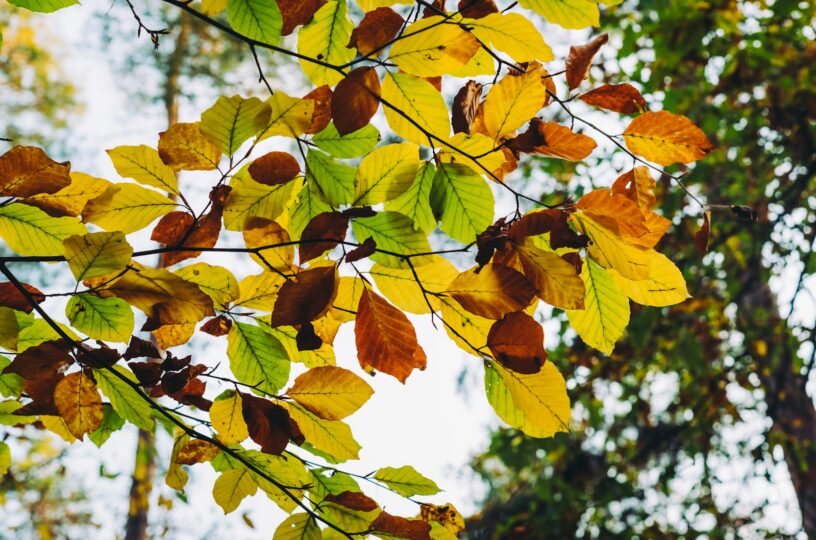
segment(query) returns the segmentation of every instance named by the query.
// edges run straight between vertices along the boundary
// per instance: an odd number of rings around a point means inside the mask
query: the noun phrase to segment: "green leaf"
[[[420,162],[417,144],[407,143],[386,145],[371,152],[360,162],[355,179],[355,205],[371,205],[381,203],[395,198],[406,191],[412,184],[417,172]]]
[[[229,0],[227,8],[228,19],[232,28],[246,37],[258,41],[271,45],[278,45],[280,42],[283,24],[283,19],[276,2],[267,0]]]
[[[88,229],[75,217],[53,217],[36,207],[18,203],[11,203],[0,208],[0,235],[12,251],[24,256],[60,256],[64,254],[63,240],[69,236],[85,234]]]
[[[378,248],[400,254],[406,255],[430,252],[430,245],[425,234],[414,229],[413,222],[410,218],[395,212],[382,212],[370,218],[353,219],[352,228],[355,236],[360,243],[371,237],[375,241]],[[380,253],[376,253],[369,258],[385,266],[400,268],[407,266],[403,259],[394,255]],[[420,257],[414,257],[414,263],[418,265],[430,262],[430,258]]]
[[[20,397],[23,390],[23,379],[16,374],[11,373],[5,374],[2,373],[5,368],[12,362],[7,356],[0,356],[0,394],[4,397]]]
[[[354,48],[347,48],[354,25],[347,15],[347,0],[338,1],[330,0],[317,11],[312,21],[299,30],[298,37],[298,53],[311,58],[319,58],[322,62],[339,66],[346,64],[353,59],[356,53]],[[300,60],[301,67],[309,80],[316,86],[327,84],[332,87],[344,78],[344,74],[326,66],[305,60]]]
[[[116,365],[109,369],[94,369],[94,373],[98,387],[109,400],[115,411],[124,419],[145,430],[152,431],[154,426],[151,407],[142,395],[131,386],[110,371],[115,371],[127,379],[138,384],[136,377],[129,371],[121,366]]]
[[[298,332],[293,326],[283,326],[273,327],[262,322],[262,328],[279,340],[285,349],[291,361],[303,363],[308,368],[331,365],[335,365],[336,363],[334,347],[329,344],[325,343],[318,349],[310,351],[300,351],[297,346],[296,337]]]
[[[399,468],[385,467],[380,469],[374,474],[373,478],[380,481],[404,497],[411,497],[417,495],[433,495],[441,491],[435,482],[425,477],[416,471],[413,467],[407,465]]]
[[[308,513],[298,513],[287,517],[276,529],[272,540],[321,540],[323,537],[321,530],[314,519]]]
[[[494,217],[494,200],[492,191],[486,181],[469,167],[461,164],[443,164],[438,169],[434,181],[442,193],[442,204],[441,229],[453,238],[466,244],[474,242],[477,236],[493,223]]]
[[[373,124],[369,124],[358,130],[343,136],[340,135],[332,122],[324,130],[314,136],[312,141],[321,149],[335,157],[342,158],[354,158],[362,156],[374,149],[381,139],[380,133]]]
[[[134,325],[134,316],[133,311],[129,303],[122,299],[114,297],[103,298],[90,293],[81,293],[70,298],[66,307],[66,315],[74,328],[94,339],[124,343],[128,342],[133,333]]]
[[[86,206],[82,213],[84,221],[92,223],[107,231],[120,231],[127,234],[143,229],[149,225],[156,219],[174,210],[178,204],[166,196],[152,189],[145,188],[139,185],[128,183],[120,183],[111,186],[100,196],[90,201]]]
[[[238,381],[251,386],[258,391],[273,394],[277,393],[288,381],[290,366],[290,362],[285,350],[278,340],[258,326],[237,322],[232,327],[228,335],[228,344],[227,353],[232,371]]]
[[[215,104],[204,112],[201,117],[200,128],[203,134],[209,138],[221,151],[230,156],[234,154],[243,143],[260,132],[267,124],[271,110],[269,104],[256,98],[245,99],[238,95],[234,95],[230,97],[219,97]]]
[[[299,192],[295,203],[291,211],[290,223],[288,229],[290,234],[293,239],[299,238],[303,230],[306,226],[313,218],[321,213],[333,211],[331,207],[323,198],[314,182],[307,182]]]
[[[0,477],[3,477],[8,471],[11,464],[11,451],[9,446],[5,442],[0,442]]]
[[[246,470],[231,469],[224,472],[217,478],[214,484],[212,493],[215,501],[223,510],[225,515],[237,509],[241,502],[245,497],[254,495],[257,491],[257,485],[254,481],[250,472]]]
[[[5,401],[0,401],[0,425],[15,426],[15,425],[28,424],[35,422],[38,419],[34,416],[25,416],[12,414],[23,406],[21,403],[15,400],[7,400]]]
[[[35,346],[45,341],[61,339],[62,337],[45,319],[35,319],[32,323],[21,329],[18,336],[17,351],[22,352],[28,348]],[[57,322],[57,326],[67,334],[71,339],[79,341],[82,339],[67,326],[61,323]]]
[[[225,229],[237,231],[243,230],[246,222],[253,217],[275,220],[284,212],[291,200],[294,192],[300,185],[300,181],[293,181],[274,186],[267,186],[254,181],[250,176],[246,169],[243,169],[230,180],[231,191],[225,203],[223,218]]]
[[[290,403],[286,405],[292,419],[296,422],[307,442],[321,453],[321,457],[330,458],[332,462],[336,463],[358,458],[361,447],[354,438],[350,427],[342,421],[332,421],[321,419],[298,404]]]
[[[122,232],[98,232],[72,236],[64,240],[65,256],[68,264],[77,281],[82,281],[88,279],[118,272],[125,269],[126,265],[130,262],[133,250]]]
[[[611,273],[590,259],[586,259],[581,276],[584,281],[586,290],[584,310],[567,311],[567,315],[571,325],[585,343],[607,354],[611,354],[614,348],[615,342],[622,336],[629,321],[630,313],[629,299],[618,287]]]
[[[78,0],[9,0],[9,3],[13,5],[37,12],[50,13],[70,6],[79,4]]]
[[[100,426],[93,432],[89,434],[89,439],[98,447],[100,447],[107,441],[111,434],[121,429],[125,425],[125,420],[115,411],[111,405],[107,403],[103,405],[103,417]]]
[[[120,176],[133,179],[142,184],[158,188],[171,193],[178,195],[178,181],[172,168],[167,165],[162,161],[158,151],[145,145],[138,146],[119,146],[109,150],[107,152],[115,168]]]
[[[18,314],[23,315],[27,315],[22,312],[17,311],[7,307],[0,307],[0,347],[10,351],[16,351],[18,344],[18,338],[21,327],[20,322],[18,319]]]
[[[327,203],[333,207],[337,207],[344,204],[351,204],[354,199],[354,188],[355,168],[338,161],[330,156],[315,150],[309,150],[306,160],[307,170],[307,182],[314,183]]]
[[[228,269],[220,266],[216,266],[201,262],[180,268],[174,272],[177,276],[198,286],[200,290],[212,298],[215,309],[225,309],[227,305],[238,299],[240,293],[238,281]]]
[[[430,196],[437,169],[432,163],[428,162],[421,166],[411,186],[402,194],[394,199],[387,201],[384,206],[385,210],[397,212],[406,216],[413,220],[414,227],[429,235],[436,227],[437,221],[433,213],[430,203]]]

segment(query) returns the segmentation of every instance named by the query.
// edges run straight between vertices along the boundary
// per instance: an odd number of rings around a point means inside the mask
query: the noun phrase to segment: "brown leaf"
[[[23,388],[25,393],[32,401],[14,412],[18,415],[46,415],[59,416],[59,412],[55,405],[54,398],[55,389],[59,382],[65,378],[61,373],[49,378],[25,379],[23,383]]]
[[[175,459],[176,463],[183,465],[192,465],[210,461],[216,457],[221,451],[214,444],[198,439],[191,439],[179,449],[178,453]]]
[[[338,245],[339,241],[343,241],[346,237],[349,221],[348,216],[338,212],[324,212],[314,217],[306,226],[301,235],[301,241],[299,249],[299,255],[300,265],[319,256]],[[329,241],[319,241],[327,238]]]
[[[325,4],[327,0],[275,0],[282,15],[283,21],[282,35],[286,36],[292,33],[297,26],[308,24],[313,18],[316,12]]]
[[[181,241],[184,236],[193,224],[195,220],[194,216],[185,211],[173,211],[163,216],[156,225],[151,234],[151,240],[167,246],[172,246]]]
[[[323,341],[315,332],[314,325],[310,322],[302,324],[296,335],[296,344],[299,351],[305,351],[318,350],[323,345]]]
[[[161,368],[165,371],[179,371],[190,365],[191,361],[191,357],[190,355],[180,358],[175,357],[169,350],[166,354],[166,357],[161,364]]]
[[[223,207],[227,195],[232,188],[226,186],[221,186],[210,192],[211,206],[210,211],[200,217],[194,224],[186,239],[182,237],[178,242],[185,248],[211,248],[216,245],[221,232]],[[162,259],[162,267],[170,266],[187,259],[198,257],[202,253],[199,251],[182,250],[164,253]]]
[[[378,504],[371,498],[360,492],[345,491],[337,495],[329,494],[323,500],[334,503],[359,512],[369,512],[378,508]]]
[[[394,38],[402,27],[404,21],[402,17],[392,9],[387,7],[381,7],[367,13],[359,24],[352,32],[348,47],[355,47],[364,56],[380,50]]]
[[[452,124],[454,133],[463,133],[470,134],[472,125],[479,109],[483,85],[470,79],[459,91],[455,97],[453,102],[452,115]]]
[[[449,286],[447,292],[468,311],[476,315],[491,319],[500,319],[507,313],[524,310],[536,296],[536,291],[523,274],[509,267],[495,263],[486,265],[477,273],[476,267],[459,274]]]
[[[71,183],[70,174],[70,162],[59,163],[49,158],[43,150],[39,148],[26,146],[16,146],[0,157],[0,197],[27,197],[44,193],[49,194],[54,193],[67,186]]]
[[[356,317],[355,336],[359,363],[367,372],[380,371],[393,376],[404,383],[414,369],[424,370],[426,363],[424,353],[418,344],[414,327],[403,312],[366,287],[360,298]]]
[[[75,372],[62,379],[56,386],[54,392],[54,402],[56,407],[63,419],[69,432],[81,441],[85,434],[94,432],[101,424],[103,416],[103,411],[101,397],[93,381],[81,372]]]
[[[434,521],[439,523],[444,527],[453,533],[457,533],[465,529],[465,525],[464,518],[452,504],[447,504],[439,506],[423,503],[420,506],[420,515],[422,519],[428,522]]]
[[[581,95],[580,99],[586,103],[597,107],[624,114],[633,114],[646,109],[646,102],[638,90],[630,84],[626,84],[610,85],[606,84]]]
[[[505,218],[501,218],[477,236],[477,245],[478,251],[475,260],[480,268],[489,263],[492,258],[495,251],[503,249],[508,239],[508,227],[505,222]]]
[[[185,389],[189,382],[208,369],[202,364],[197,365],[190,365],[178,371],[166,371],[162,377],[161,386],[163,391],[169,395],[175,394]]]
[[[161,364],[152,360],[151,362],[129,362],[128,365],[139,382],[143,387],[148,388],[152,387],[158,384],[164,372],[161,368]]]
[[[117,350],[106,345],[102,344],[100,348],[91,348],[86,345],[82,348],[76,351],[77,360],[86,367],[90,367],[98,369],[102,369],[113,366],[120,360],[121,356]]]
[[[348,252],[345,257],[345,261],[349,263],[355,262],[372,255],[376,252],[376,242],[371,236],[362,241],[364,242],[356,248]]]
[[[213,336],[218,337],[228,334],[232,324],[232,320],[223,315],[220,315],[207,321],[202,325],[201,330],[206,333]]]
[[[608,42],[608,34],[605,33],[598,36],[590,42],[584,45],[570,47],[569,54],[566,63],[566,77],[570,92],[578,86],[586,77],[592,62],[593,58],[604,44]]]
[[[565,225],[569,216],[567,212],[555,209],[536,211],[523,216],[517,220],[509,227],[508,234],[509,239],[518,244],[522,244],[525,238],[532,236],[536,236],[550,232],[562,225]]]
[[[242,414],[249,431],[250,438],[261,446],[261,452],[276,455],[281,455],[288,444],[291,431],[289,414],[286,409],[268,400],[256,397],[250,394],[242,393]]]
[[[12,282],[4,282],[0,284],[0,307],[7,307],[16,310],[23,311],[27,313],[31,313],[35,307],[29,301]],[[45,299],[45,295],[37,288],[24,283],[22,285],[30,294],[33,300],[38,304],[42,303]]]
[[[347,135],[367,125],[376,112],[379,106],[380,88],[380,81],[375,69],[371,67],[361,67],[355,69],[337,84],[332,102],[332,115],[336,129],[340,135]]]
[[[425,521],[414,519],[407,519],[399,516],[395,516],[383,511],[369,526],[370,531],[384,533],[388,535],[411,540],[430,540],[431,525]]]
[[[331,121],[331,105],[333,98],[333,93],[331,89],[328,85],[323,85],[314,89],[303,97],[304,100],[312,100],[314,103],[314,110],[310,127],[306,131],[307,134],[315,134],[326,128]]]
[[[574,162],[581,161],[590,155],[597,145],[594,139],[584,135],[575,133],[567,127],[553,122],[544,122],[535,117],[530,123],[528,130],[508,143],[508,147],[517,152],[529,153],[550,156]]]
[[[509,369],[522,374],[530,374],[537,373],[548,357],[543,345],[544,337],[543,327],[525,312],[514,312],[506,315],[500,320],[495,322],[490,329],[487,340],[487,344],[494,358]]]
[[[336,265],[322,266],[302,271],[292,278],[287,280],[280,288],[274,307],[271,319],[272,326],[297,326],[316,319],[325,313],[331,306],[337,293],[337,286],[339,281]]]
[[[424,18],[446,14],[446,8],[445,6],[446,0],[434,0],[431,2],[426,4],[426,6],[423,12],[423,18]]]
[[[183,170],[216,170],[221,157],[221,152],[206,136],[201,133],[199,123],[177,123],[170,127],[167,131],[160,133],[158,149],[162,161],[176,171]]]
[[[485,17],[491,14],[500,12],[498,8],[493,0],[459,0],[458,5],[458,10],[461,15],[466,18],[477,19]]]
[[[15,374],[27,380],[46,379],[54,377],[61,374],[75,362],[69,353],[71,347],[61,339],[55,341],[48,341],[29,348],[18,354],[14,359],[2,372],[8,374]]]
[[[286,152],[274,151],[266,154],[254,160],[249,166],[248,171],[253,180],[264,185],[273,186],[286,183],[297,177],[301,170],[297,160],[290,154]]]
[[[699,231],[695,232],[694,237],[694,243],[698,252],[702,253],[706,253],[709,248],[711,233],[711,211],[705,211],[703,217],[703,222]]]
[[[123,356],[124,359],[129,360],[135,358],[150,358],[157,359],[161,357],[161,354],[155,344],[151,342],[132,335],[129,345]]]

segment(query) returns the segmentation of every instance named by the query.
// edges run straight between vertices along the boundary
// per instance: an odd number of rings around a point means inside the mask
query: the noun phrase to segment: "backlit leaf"
[[[567,315],[571,325],[585,343],[607,354],[611,354],[614,348],[615,342],[622,336],[629,321],[630,312],[629,301],[625,294],[618,287],[611,273],[590,259],[586,261],[582,274],[586,289],[585,303],[585,310],[567,311]]]
[[[441,93],[425,79],[402,73],[387,73],[382,88],[382,98],[394,107],[385,107],[385,115],[391,129],[405,140],[428,146],[436,146],[436,141],[429,139],[428,133],[444,140],[448,138],[451,128],[446,105]]]
[[[442,204],[441,229],[451,237],[463,243],[468,244],[475,241],[477,235],[494,222],[494,203],[492,190],[485,180],[466,165],[444,164],[438,167],[434,182],[442,192]]]
[[[530,20],[518,13],[493,13],[479,19],[467,19],[463,22],[471,27],[474,35],[482,42],[490,45],[494,48],[507,54],[517,62],[521,63],[535,60],[546,62],[553,60],[554,56],[551,48],[547,45],[542,36]]]
[[[247,426],[242,414],[242,399],[239,393],[233,390],[226,390],[219,395],[214,401],[210,409],[209,414],[213,427],[218,432],[218,439],[225,444],[235,444],[243,442],[249,435]]]
[[[80,371],[65,376],[55,387],[54,402],[68,429],[72,435],[81,440],[84,436],[96,430],[101,425],[103,414],[101,398],[92,380]]]
[[[368,205],[380,203],[392,199],[405,192],[412,184],[419,166],[418,147],[412,143],[403,143],[384,146],[373,151],[362,160],[357,170],[355,181],[355,205]]]
[[[364,381],[352,372],[342,368],[331,366],[313,368],[296,378],[294,384],[286,393],[299,404],[314,414],[326,420],[340,420],[353,413],[365,403],[373,393],[371,387]]]
[[[380,468],[372,477],[382,482],[405,497],[412,497],[418,495],[433,495],[440,492],[440,490],[436,483],[417,472],[412,466],[408,465],[397,468],[391,467]]]
[[[521,6],[535,11],[544,17],[550,22],[568,29],[579,29],[599,25],[599,12],[597,4],[594,0],[520,0]]]
[[[498,264],[488,264],[477,271],[477,266],[461,273],[449,286],[447,292],[468,311],[481,317],[492,319],[499,319],[507,313],[524,310],[534,298],[536,291],[527,279],[519,272],[509,267]]]
[[[330,0],[316,12],[312,21],[301,29],[298,34],[298,53],[313,58],[319,58],[326,64],[343,65],[353,59],[355,50],[347,47],[354,26],[347,14],[347,1]],[[301,67],[309,80],[316,85],[326,84],[333,86],[343,78],[343,74],[324,65],[301,60]]]
[[[340,135],[348,135],[366,126],[379,108],[380,84],[379,77],[375,69],[371,67],[361,67],[353,70],[341,81],[336,85],[332,102],[332,116],[335,127]]]
[[[655,113],[649,112],[644,113],[635,118],[624,131],[624,137],[627,148],[636,154],[650,161],[666,166],[678,163],[690,163],[703,158],[714,148],[709,141],[705,134],[686,117],[665,111]]]
[[[221,157],[221,150],[216,146],[202,133],[200,123],[178,123],[171,126],[167,131],[160,133],[158,151],[162,161],[176,171],[183,170],[211,170],[216,169]]]
[[[231,27],[238,32],[248,38],[271,45],[279,45],[283,26],[283,18],[276,2],[270,2],[263,0],[229,0],[227,10],[228,17]]]
[[[120,231],[127,234],[143,229],[149,225],[156,219],[172,211],[177,207],[177,203],[166,196],[152,189],[145,188],[135,184],[125,183],[120,183],[111,186],[100,196],[90,201],[85,207],[82,214],[84,221],[92,223],[107,231]]]
[[[380,140],[380,133],[374,125],[369,124],[357,131],[344,135],[339,134],[334,124],[329,124],[326,128],[312,138],[313,142],[321,149],[335,157],[344,158],[353,158],[362,156],[374,149]]]
[[[245,497],[254,495],[257,491],[257,485],[254,481],[249,471],[245,470],[232,469],[223,472],[216,480],[214,484],[212,493],[215,501],[223,510],[226,515],[238,508],[241,502]]]
[[[245,99],[237,94],[230,97],[220,97],[213,106],[202,113],[200,125],[201,132],[213,142],[224,153],[228,156],[232,156],[244,142],[262,130],[267,124],[270,113],[269,105],[256,98]]]
[[[0,207],[0,235],[10,249],[21,255],[28,256],[59,256],[64,254],[63,241],[68,237],[75,235],[81,235],[87,232],[87,228],[74,217],[52,217],[38,208],[18,203],[12,203]]]
[[[144,398],[130,385],[109,371],[115,370],[124,378],[136,383],[136,379],[133,374],[121,366],[114,366],[109,369],[95,369],[94,373],[99,389],[109,400],[115,411],[126,420],[145,430],[152,431],[154,422],[152,415],[152,408]]]
[[[66,307],[66,316],[74,328],[94,339],[125,343],[129,341],[134,329],[134,316],[131,306],[124,300],[112,297],[102,298],[91,293],[81,293],[70,298]]]
[[[120,146],[106,150],[116,170],[121,177],[133,179],[142,184],[154,187],[173,194],[178,194],[178,183],[174,170],[163,162],[158,151],[145,145],[138,146]]]
[[[252,387],[258,391],[275,394],[287,383],[289,375],[290,362],[285,350],[278,340],[258,326],[239,322],[235,322],[232,327],[228,336],[228,344],[227,355],[230,361],[230,367],[237,380]]]
[[[65,256],[69,266],[75,278],[79,281],[114,273],[123,270],[131,259],[133,250],[122,232],[99,232],[73,236],[64,239]]]
[[[419,20],[409,25],[402,34],[402,38],[391,47],[388,59],[406,73],[421,77],[433,77],[448,74],[466,65],[480,47],[479,43],[473,36],[454,24],[450,24],[442,16],[431,16]]]
[[[513,132],[533,118],[543,106],[547,98],[547,88],[542,80],[544,73],[541,65],[536,62],[530,65],[525,73],[519,74],[512,72],[501,79],[497,84],[493,86],[485,99],[484,106],[484,126],[489,136],[496,140],[503,136]]]

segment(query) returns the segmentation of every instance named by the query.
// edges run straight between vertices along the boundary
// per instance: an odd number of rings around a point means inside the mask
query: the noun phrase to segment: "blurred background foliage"
[[[687,180],[689,189],[710,203],[726,205],[713,213],[711,248],[705,256],[694,249],[693,234],[699,226],[700,209],[669,178],[661,177],[658,207],[676,223],[660,247],[683,269],[694,299],[670,309],[634,309],[628,334],[608,359],[565,334],[550,357],[572,380],[570,393],[578,419],[572,433],[538,441],[504,428],[494,434],[489,449],[472,463],[491,488],[482,513],[470,519],[468,538],[735,538],[816,537],[816,416],[814,412],[814,305],[813,290],[816,195],[816,4],[810,1],[638,0],[607,9],[604,28],[613,36],[608,49],[616,54],[592,72],[597,80],[635,83],[666,109],[688,116],[711,137],[718,150],[697,164]],[[757,213],[757,222],[742,221],[727,205],[747,205]],[[544,191],[573,190],[572,181],[561,186],[543,183]],[[560,162],[549,178],[564,178]],[[550,167],[546,159],[535,166]]]

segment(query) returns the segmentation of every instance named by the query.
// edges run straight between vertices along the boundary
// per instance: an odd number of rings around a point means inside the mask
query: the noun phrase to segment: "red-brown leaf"
[[[0,307],[7,307],[16,310],[23,311],[30,314],[34,307],[24,295],[19,290],[12,282],[4,282],[0,284]],[[42,303],[45,299],[45,295],[37,288],[24,283],[22,285],[30,294],[33,300],[38,304]]]
[[[360,365],[368,372],[375,370],[383,372],[393,376],[404,383],[414,369],[424,370],[426,363],[426,359],[417,341],[415,329],[403,312],[366,287],[361,296],[356,316],[355,337]]]
[[[425,521],[414,519],[407,519],[399,516],[395,516],[383,511],[369,526],[371,531],[384,533],[393,536],[410,540],[430,540],[431,525]]]
[[[288,35],[292,33],[297,26],[304,25],[310,22],[313,18],[316,12],[325,4],[327,0],[275,0],[281,13],[283,20],[282,35]]]
[[[575,162],[581,161],[590,155],[597,145],[594,139],[584,135],[575,133],[567,127],[553,122],[543,122],[535,117],[530,123],[528,130],[511,141],[508,145],[512,150],[519,152],[545,155]]]
[[[270,323],[275,327],[284,325],[295,326],[317,319],[330,308],[337,293],[338,277],[336,265],[318,267],[302,271],[282,285],[275,303]]]
[[[249,166],[248,171],[253,180],[264,185],[273,186],[286,183],[296,178],[300,171],[300,167],[296,159],[289,153],[277,151],[272,151],[254,160]]]
[[[500,12],[498,8],[493,0],[459,0],[458,5],[459,12],[463,17],[477,19],[485,17],[491,14]]]
[[[371,498],[360,492],[344,491],[338,495],[330,494],[326,496],[324,500],[330,502],[334,503],[359,512],[369,512],[378,508],[378,504]]]
[[[547,358],[547,354],[544,348],[544,335],[543,328],[529,314],[522,312],[514,312],[506,315],[500,320],[495,322],[490,329],[487,340],[487,344],[494,358],[509,369],[524,374],[533,374],[539,371]]]
[[[475,81],[471,80],[462,87],[454,98],[452,112],[452,126],[455,133],[470,133],[471,127],[479,109],[483,85]]]
[[[338,245],[339,241],[343,241],[347,233],[349,218],[344,214],[337,212],[324,212],[316,216],[307,224],[302,233],[299,251],[299,259],[302,264],[319,256]],[[318,241],[324,239],[329,241]]]
[[[332,116],[339,135],[345,135],[353,132],[367,125],[376,112],[379,106],[380,88],[380,81],[375,69],[371,67],[362,67],[354,70],[337,84],[332,102]]]
[[[711,234],[711,211],[706,211],[703,216],[703,223],[700,229],[694,235],[694,243],[697,250],[701,253],[706,253],[709,247]]]
[[[185,211],[173,211],[163,216],[159,221],[153,230],[151,236],[152,241],[168,246],[173,246],[180,242],[193,224],[195,219],[193,215]]]
[[[592,62],[593,58],[604,44],[608,42],[608,34],[605,33],[598,36],[590,42],[584,45],[570,47],[569,54],[566,63],[566,77],[570,91],[578,87],[586,77]]]
[[[299,351],[306,351],[317,350],[323,345],[323,341],[315,332],[314,325],[310,322],[302,324],[297,333],[296,338],[296,345]]]
[[[404,22],[403,18],[390,7],[381,7],[365,14],[361,22],[352,32],[348,47],[356,47],[363,56],[380,50],[390,42],[397,34]]]
[[[580,98],[584,102],[597,107],[624,114],[633,114],[646,109],[646,102],[640,93],[636,88],[629,84],[610,85],[606,84],[582,95]]]
[[[63,340],[48,341],[29,348],[18,354],[10,364],[2,372],[15,374],[27,380],[46,379],[54,377],[64,372],[69,366],[73,364],[74,360],[69,354],[70,348]]]
[[[223,315],[220,315],[207,321],[202,325],[201,330],[206,333],[213,336],[218,337],[228,334],[232,324],[231,320]]]
[[[133,336],[123,356],[124,359],[129,360],[135,358],[150,358],[157,359],[161,357],[161,354],[155,344],[149,341]]]
[[[16,146],[0,157],[0,197],[25,197],[45,193],[49,194],[54,193],[67,186],[71,183],[70,174],[70,162],[59,163],[49,158],[43,150],[35,147],[21,146]]]
[[[351,263],[373,255],[376,251],[376,243],[373,237],[367,237],[360,246],[350,251],[346,254],[345,261]]]
[[[314,89],[303,97],[304,100],[312,100],[314,103],[314,110],[310,127],[306,131],[307,134],[315,134],[326,128],[331,121],[331,106],[333,98],[333,93],[331,89],[328,85],[323,85]]]
[[[248,394],[242,393],[242,414],[249,431],[250,438],[261,446],[261,452],[276,455],[282,454],[289,442],[291,430],[289,413],[286,409],[268,400]]]

